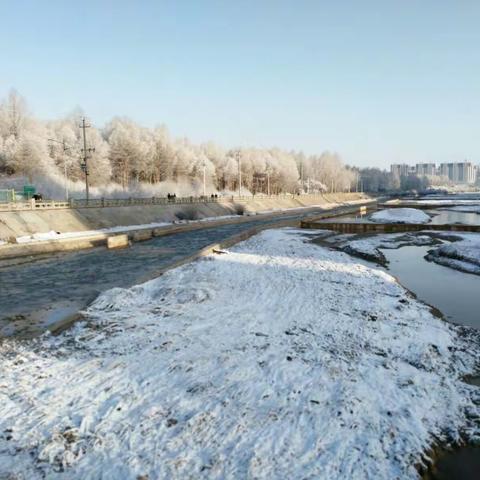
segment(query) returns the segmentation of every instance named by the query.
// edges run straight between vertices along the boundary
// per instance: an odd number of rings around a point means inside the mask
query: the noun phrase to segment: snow
[[[428,223],[430,220],[430,216],[420,210],[411,208],[394,208],[390,209],[386,209],[375,212],[369,217],[373,221],[381,223],[412,223],[417,224]]]
[[[480,274],[480,233],[439,231],[425,231],[420,233],[377,234],[368,236],[344,235],[333,235],[324,241],[334,244],[336,248],[350,254],[362,257],[368,260],[377,262],[384,265],[386,261],[381,249],[395,249],[407,245],[423,246],[441,244],[430,250],[426,258],[439,264],[469,273]]]
[[[427,259],[431,260],[442,265],[450,267],[459,270],[480,275],[480,234],[476,233],[463,233],[455,232],[453,235],[461,240],[450,243],[444,243],[437,248],[429,252]]]
[[[416,233],[398,233],[394,234],[380,234],[368,236],[361,236],[360,238],[346,239],[346,241],[339,237],[338,247],[342,250],[350,254],[361,256],[369,260],[378,262],[382,264],[386,263],[386,259],[380,249],[395,249],[407,245],[414,245],[418,246],[431,245],[439,242],[432,237],[433,236]],[[335,241],[334,237],[330,240]]]
[[[214,254],[166,273],[162,277],[128,289],[114,289],[102,294],[86,312],[85,321],[56,338],[48,335],[34,341],[4,340],[0,345],[0,433],[0,477],[37,479],[224,478],[357,478],[419,478],[414,465],[422,461],[422,453],[432,442],[447,438],[459,440],[460,430],[474,436],[480,432],[470,419],[480,414],[476,388],[460,381],[464,375],[472,373],[480,357],[473,331],[462,330],[433,316],[428,307],[413,299],[388,273],[359,264],[346,254],[317,246],[307,240],[315,232],[286,229],[266,231],[224,253]]]
[[[31,235],[21,236],[16,238],[16,243],[30,243],[40,241],[58,240],[62,239],[79,238],[100,234],[116,233],[132,231],[142,229],[161,227],[171,225],[171,223],[161,222],[163,223],[154,223],[134,225],[124,226],[119,226],[101,229],[70,232],[65,232],[61,233],[52,230],[44,233],[36,233]]]
[[[211,217],[195,220],[181,220],[173,222],[162,222],[145,224],[141,224],[122,226],[118,226],[101,229],[60,233],[60,232],[51,231],[44,233],[37,233],[30,235],[15,238],[17,243],[30,243],[40,241],[58,240],[62,239],[79,238],[100,234],[121,233],[144,229],[150,229],[171,226],[181,224],[185,224],[217,220],[222,220],[240,217],[237,215],[224,215],[226,216]]]

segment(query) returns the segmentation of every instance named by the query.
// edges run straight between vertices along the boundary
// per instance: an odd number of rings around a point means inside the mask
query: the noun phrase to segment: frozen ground
[[[391,209],[386,209],[377,211],[370,215],[370,220],[381,223],[410,223],[417,224],[428,223],[430,220],[430,216],[421,210],[410,208],[393,208]]]
[[[58,337],[47,336],[32,342],[3,341],[0,345],[0,478],[57,479],[264,478],[387,479],[419,477],[414,465],[422,462],[422,453],[430,444],[478,436],[479,390],[460,381],[463,376],[479,368],[480,355],[475,331],[454,327],[433,316],[426,306],[416,301],[387,273],[358,264],[350,256],[309,243],[306,231],[285,229],[266,231],[224,253],[213,255],[171,271],[159,278],[133,288],[110,290],[97,299],[86,314],[86,321]]]
[[[455,232],[454,236],[461,240],[450,243],[443,244],[429,252],[427,259],[446,266],[469,273],[480,275],[480,234],[476,233],[461,233]]]

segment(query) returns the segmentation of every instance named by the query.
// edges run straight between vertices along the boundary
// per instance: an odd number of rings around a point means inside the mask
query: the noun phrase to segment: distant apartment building
[[[416,169],[416,175],[421,176],[435,176],[436,174],[436,164],[434,163],[418,163],[420,164],[416,164],[415,171]]]
[[[411,167],[407,164],[392,164],[390,168],[391,174],[398,177],[405,176],[409,175]]]
[[[440,175],[443,176],[448,177],[449,180],[455,183],[466,184],[471,184],[475,183],[477,174],[476,170],[476,166],[469,162],[457,162],[455,163],[442,163],[440,166]]]

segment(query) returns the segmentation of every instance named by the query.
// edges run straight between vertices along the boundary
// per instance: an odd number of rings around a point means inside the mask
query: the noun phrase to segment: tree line
[[[102,128],[90,127],[87,132],[89,155],[89,180],[92,186],[114,184],[125,190],[139,184],[159,185],[164,184],[172,185],[180,183],[189,187],[192,193],[201,193],[204,170],[209,193],[216,191],[238,191],[240,165],[243,192],[266,193],[336,191],[345,191],[356,188],[356,173],[344,165],[339,155],[326,151],[318,155],[307,156],[300,152],[282,150],[278,148],[263,149],[255,148],[226,149],[212,142],[194,144],[186,138],[173,138],[165,126],[146,128],[127,118],[115,117]],[[13,89],[0,104],[0,172],[9,175],[22,175],[34,182],[37,177],[59,177],[66,174],[70,182],[82,182],[84,177],[81,160],[83,144],[82,132],[80,128],[81,111],[75,111],[64,118],[48,121],[39,120],[29,113],[25,99]]]
[[[125,117],[115,117],[102,128],[91,127],[87,130],[89,155],[88,164],[90,184],[100,192],[154,194],[179,193],[185,195],[202,194],[204,171],[208,193],[239,191],[239,167],[241,171],[242,193],[309,193],[354,191],[385,192],[395,190],[422,189],[433,183],[429,178],[395,178],[388,172],[374,168],[360,169],[344,165],[339,154],[326,151],[317,155],[306,155],[301,152],[273,148],[267,149],[254,148],[226,149],[212,142],[194,144],[186,138],[173,138],[166,127],[146,128]],[[47,121],[39,120],[29,113],[25,99],[13,89],[0,103],[0,175],[22,176],[32,183],[44,181],[61,184],[67,177],[71,192],[83,196],[84,173],[82,169],[83,141],[80,123],[83,113],[78,110],[63,118]]]

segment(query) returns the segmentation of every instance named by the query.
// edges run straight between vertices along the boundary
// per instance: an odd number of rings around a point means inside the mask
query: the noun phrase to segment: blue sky
[[[60,117],[80,105],[95,124],[101,126],[114,115],[128,116],[147,127],[165,123],[175,136],[187,136],[196,142],[211,140],[225,146],[274,146],[314,153],[327,149],[338,151],[348,164],[387,166],[390,162],[455,161],[467,158],[480,164],[480,1],[417,0],[379,1],[266,1],[120,1],[0,1],[1,30],[0,96],[4,96],[12,86],[27,98],[31,112],[44,119]]]

